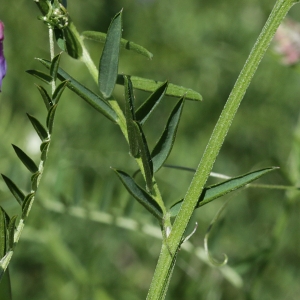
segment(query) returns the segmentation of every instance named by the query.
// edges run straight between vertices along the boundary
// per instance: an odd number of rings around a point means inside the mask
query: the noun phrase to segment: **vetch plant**
[[[87,31],[79,34],[67,10],[67,2],[56,0],[34,0],[43,15],[39,18],[48,26],[50,45],[50,59],[37,58],[37,60],[47,71],[31,70],[27,72],[52,87],[50,93],[41,85],[36,85],[47,110],[45,125],[32,115],[28,114],[29,120],[41,140],[40,151],[40,161],[38,165],[22,150],[17,146],[13,145],[16,154],[31,173],[31,189],[25,193],[8,176],[2,175],[4,181],[14,197],[21,206],[22,212],[20,216],[10,216],[1,207],[0,222],[0,230],[1,278],[9,275],[6,271],[13,255],[15,247],[22,235],[23,228],[30,213],[43,172],[52,138],[53,126],[60,99],[66,87],[76,94],[107,119],[118,126],[128,144],[129,154],[132,160],[135,160],[138,170],[135,175],[131,175],[125,170],[111,168],[132,197],[138,201],[156,219],[161,231],[162,245],[157,265],[148,294],[147,299],[164,299],[166,295],[179,251],[190,236],[185,233],[194,210],[247,185],[277,168],[273,167],[261,169],[228,179],[216,184],[207,186],[206,182],[212,171],[213,166],[239,106],[256,70],[268,47],[278,27],[291,7],[298,1],[294,0],[278,0],[275,5],[233,88],[215,127],[184,198],[168,206],[162,196],[160,184],[155,175],[163,167],[173,148],[185,101],[201,101],[202,97],[198,92],[166,82],[162,82],[131,75],[118,74],[119,58],[121,49],[133,51],[150,59],[152,55],[147,49],[122,37],[122,10],[114,16],[106,33]],[[164,96],[172,96],[174,101],[170,115],[166,118],[164,129],[155,145],[151,145],[147,138],[144,125],[154,110],[159,108]],[[60,67],[60,63],[64,53],[84,63],[90,72],[92,80],[97,84],[99,93],[93,92]],[[105,44],[97,66],[95,65],[84,43],[85,39],[91,39]],[[0,22],[0,79],[4,77],[6,70],[2,47],[3,33],[3,24]],[[136,89],[146,91],[150,96],[138,107],[134,92]],[[113,94],[116,84],[124,86],[124,99],[116,99]],[[62,52],[55,55],[54,38]],[[143,185],[136,179],[139,172],[143,177]],[[6,291],[9,291],[9,281],[6,277]],[[208,253],[207,244],[208,231],[205,241],[205,246]],[[208,254],[211,261],[217,264],[212,257]]]

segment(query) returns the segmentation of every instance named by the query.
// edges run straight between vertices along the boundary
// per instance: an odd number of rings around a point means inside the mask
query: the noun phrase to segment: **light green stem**
[[[267,21],[252,50],[237,80],[227,101],[216,125],[197,169],[186,195],[171,232],[167,240],[168,247],[163,243],[160,255],[147,298],[149,300],[160,299],[164,299],[166,293],[179,246],[186,228],[194,210],[194,208],[208,178],[213,166],[239,106],[254,74],[270,43],[278,27],[291,7],[298,1],[294,0],[277,0],[277,1]]]

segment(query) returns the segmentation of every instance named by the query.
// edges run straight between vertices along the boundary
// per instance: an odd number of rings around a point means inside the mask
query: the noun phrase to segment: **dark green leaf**
[[[31,190],[36,192],[38,187],[41,176],[41,173],[39,172],[37,172],[31,176]]]
[[[54,57],[51,62],[50,70],[50,74],[54,81],[55,81],[57,77],[57,73],[59,66],[61,55],[61,53],[60,53]]]
[[[125,39],[121,38],[120,45],[123,49],[131,50],[148,58],[151,59],[153,58],[153,54],[143,47],[139,45]],[[81,34],[84,38],[88,39],[102,43],[105,43],[107,34],[105,33],[93,31],[86,31]]]
[[[172,149],[175,139],[177,130],[181,115],[184,103],[184,99],[181,99],[176,105],[171,113],[166,126],[159,140],[153,150],[151,154],[152,159],[153,163],[153,169],[154,173],[158,171],[161,167],[168,157]]]
[[[191,100],[198,101],[202,100],[202,96],[197,92],[194,91],[190,89],[179,86],[169,83],[167,90],[165,94],[165,95],[180,98],[184,96],[185,98],[186,99]],[[149,92],[153,92],[159,88],[163,83],[163,82],[153,80],[134,76],[132,76],[126,75],[131,79],[133,87],[133,88]],[[123,76],[125,76],[119,74],[117,78],[117,84],[122,85],[124,85],[124,80]]]
[[[117,116],[115,112],[106,101],[98,95],[97,95],[78,82],[68,74],[60,68],[59,67],[58,74],[58,78],[61,80],[68,80],[68,84],[67,85],[71,90],[77,94],[94,108],[105,116],[112,121],[115,122],[117,121]],[[45,67],[49,68],[50,66],[50,62],[46,60],[42,59],[38,59]]]
[[[12,300],[11,284],[9,272],[9,271],[8,267],[4,273],[2,272],[4,271],[1,266],[0,269],[0,290],[1,300]]]
[[[47,130],[44,127],[36,118],[32,116],[27,113],[27,115],[34,128],[42,141],[43,141],[49,138]]]
[[[153,179],[153,165],[149,150],[146,139],[143,132],[142,128],[140,124],[134,121],[133,122],[135,128],[138,145],[138,146],[144,169],[145,177],[147,188],[150,192],[152,190],[153,184],[152,177]]]
[[[24,193],[19,189],[13,181],[3,174],[1,174],[5,182],[9,189],[20,205],[22,205],[23,202],[25,197]]]
[[[44,161],[45,161],[47,157],[47,153],[50,145],[50,141],[45,141],[47,142],[42,143],[40,147],[41,153],[41,160]]]
[[[12,250],[14,245],[14,237],[15,227],[16,221],[18,216],[16,215],[14,216],[10,219],[10,221],[8,225],[8,250]]]
[[[160,102],[160,101],[163,97],[164,96],[168,86],[168,82],[165,82],[155,90],[141,106],[137,109],[136,114],[136,119],[142,124],[146,121],[152,112],[155,108]]]
[[[27,168],[30,172],[34,173],[38,171],[38,167],[36,165],[33,160],[18,147],[14,145],[12,145],[16,153],[19,158]]]
[[[40,0],[38,1],[33,1],[35,2],[42,13],[44,15],[46,15],[48,13],[49,9],[48,0]]]
[[[53,104],[51,98],[48,94],[47,92],[42,86],[36,85],[44,101],[45,107],[46,105],[47,110],[49,110],[52,105],[53,107]]]
[[[54,28],[54,33],[57,44],[61,50],[65,52],[67,51],[66,42],[63,30],[58,28]]]
[[[64,90],[68,83],[67,79],[66,81],[61,82],[57,87],[54,92],[52,98],[53,103],[56,104],[58,103],[61,96]]]
[[[72,58],[77,59],[81,58],[82,56],[83,51],[82,46],[80,40],[80,36],[79,36],[75,27],[72,21],[69,21],[69,25],[61,30],[63,30],[63,31],[66,49],[66,51]]]
[[[161,208],[157,202],[143,189],[138,185],[135,182],[132,177],[131,177],[126,173],[120,170],[113,169],[116,173],[122,182],[125,187],[131,195],[149,211],[160,221],[162,220],[163,216],[163,212]]]
[[[279,168],[273,167],[272,168],[268,168],[255,171],[242,175],[211,186],[204,188],[200,196],[195,208],[198,208],[214,200],[235,190],[241,188],[269,172]],[[178,213],[182,203],[183,199],[172,206],[169,211],[171,216],[175,217]]]
[[[3,208],[0,205],[0,260],[6,253],[7,249],[8,235],[7,236],[8,232],[9,217]]]
[[[36,70],[27,70],[26,72],[41,80],[46,83],[49,84],[52,82],[53,78],[49,75],[43,72]]]
[[[21,219],[25,220],[28,216],[32,205],[34,200],[35,193],[33,192],[29,194],[25,197],[25,198],[23,202],[22,209],[22,214]]]
[[[135,120],[134,103],[134,96],[132,86],[130,79],[128,80],[126,76],[125,81],[125,116],[126,120],[128,137],[130,152],[133,157],[137,157],[139,153],[138,140],[138,135],[137,137],[138,132],[136,129],[136,127],[133,122]]]
[[[113,18],[109,27],[106,40],[99,64],[99,79],[98,77],[99,88],[101,93],[105,99],[108,99],[111,95],[115,86],[118,74],[119,53],[120,47],[120,43],[122,32],[122,10]]]
[[[46,125],[48,129],[50,134],[52,133],[54,121],[55,113],[57,108],[57,104],[56,104],[52,106],[48,113],[46,121]]]

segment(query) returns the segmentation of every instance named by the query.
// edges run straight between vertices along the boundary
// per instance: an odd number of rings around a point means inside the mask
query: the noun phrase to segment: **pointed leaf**
[[[50,70],[50,74],[54,81],[56,81],[58,68],[59,66],[61,56],[62,52],[61,52],[53,58],[51,62]]]
[[[154,58],[153,57],[153,54],[143,47],[139,45],[125,39],[121,38],[120,44],[121,48],[133,51],[146,57],[150,59]],[[85,39],[89,39],[97,42],[104,43],[106,42],[106,38],[107,34],[105,33],[94,31],[85,31],[81,34]]]
[[[0,205],[0,260],[6,253],[7,249],[8,235],[7,237],[8,232],[7,230],[9,222],[9,217],[3,208]]]
[[[169,83],[167,90],[165,94],[165,95],[180,98],[184,96],[185,98],[186,99],[191,100],[198,101],[202,100],[202,96],[199,93],[187,88],[186,88]],[[127,75],[131,79],[134,90],[135,89],[141,90],[149,92],[153,92],[159,88],[163,83],[163,82],[153,80],[134,76],[132,76]],[[117,84],[122,85],[124,85],[124,75],[119,74],[117,78]]]
[[[138,132],[133,122],[135,120],[134,103],[134,96],[131,81],[126,76],[125,81],[125,115],[127,127],[128,139],[129,144],[130,152],[133,157],[137,157],[139,153],[138,140]]]
[[[99,65],[99,79],[98,77],[99,88],[101,93],[105,99],[108,99],[111,95],[115,86],[118,74],[119,53],[120,47],[120,43],[122,32],[122,10],[112,20],[107,33],[107,37],[101,57]]]
[[[54,121],[55,113],[57,108],[57,104],[56,104],[52,106],[49,111],[47,117],[46,121],[46,125],[48,129],[50,134],[52,133]]]
[[[52,82],[53,78],[49,75],[43,72],[36,70],[27,70],[26,72],[41,80],[46,83],[49,84]]]
[[[155,90],[141,106],[137,109],[136,114],[136,119],[142,124],[146,121],[152,112],[160,102],[160,101],[163,97],[164,96],[168,86],[168,82],[165,82]]]
[[[138,185],[135,182],[132,177],[131,177],[126,173],[120,170],[113,169],[116,173],[122,182],[125,187],[131,195],[149,211],[160,221],[162,220],[163,216],[163,212],[161,208],[157,202],[143,189]]]
[[[53,107],[53,104],[51,98],[48,94],[46,90],[41,86],[40,85],[36,85],[44,101],[45,106],[46,106],[47,110],[49,110],[52,105]]]
[[[24,220],[28,217],[30,211],[34,200],[35,193],[33,192],[29,194],[25,197],[25,198],[23,202],[22,209],[22,214],[21,219]]]
[[[24,193],[19,189],[13,181],[3,174],[1,174],[5,182],[9,189],[20,205],[22,205],[23,201],[24,201],[25,197]]]
[[[238,177],[232,178],[223,182],[204,188],[202,192],[196,205],[195,209],[200,207],[214,200],[235,190],[241,188],[262,176],[274,170],[279,169],[275,167],[272,167],[251,172]],[[178,213],[182,203],[183,199],[172,206],[169,211],[172,217],[175,217]]]
[[[34,173],[38,171],[38,168],[32,159],[24,152],[18,147],[14,145],[12,145],[16,153],[19,158],[27,168],[30,172]]]
[[[172,149],[175,139],[184,103],[184,99],[181,99],[176,105],[171,113],[166,126],[159,140],[153,150],[151,154],[152,159],[153,163],[153,169],[154,173],[158,171],[161,167],[168,157]]]
[[[115,122],[117,121],[117,116],[115,112],[110,106],[107,101],[94,93],[78,82],[68,74],[60,68],[59,67],[58,74],[58,78],[61,80],[68,80],[68,85],[67,83],[68,88],[74,92],[78,95],[84,100],[88,103],[94,108],[101,113],[106,117],[112,121]],[[49,68],[50,66],[50,62],[46,60],[42,59],[38,59],[45,67]]]
[[[144,169],[145,177],[147,188],[150,192],[152,190],[153,184],[152,177],[153,179],[153,165],[149,150],[146,139],[143,132],[142,128],[140,124],[134,121],[133,120],[133,124],[135,127],[135,131],[137,132],[136,136],[137,138],[138,146],[143,165]]]
[[[12,250],[14,245],[14,237],[15,227],[16,221],[18,216],[16,215],[14,216],[10,219],[10,221],[8,225],[8,250]]]
[[[68,83],[67,79],[66,81],[61,82],[57,87],[54,92],[52,98],[53,103],[56,104],[58,103],[61,96],[64,90]]]
[[[48,132],[47,131],[44,127],[36,118],[31,115],[27,113],[27,115],[34,128],[42,141],[43,141],[49,138]]]

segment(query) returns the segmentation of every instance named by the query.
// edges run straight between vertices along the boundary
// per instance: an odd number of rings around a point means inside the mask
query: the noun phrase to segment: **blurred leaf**
[[[6,254],[7,248],[7,243],[8,239],[7,234],[7,229],[10,219],[9,221],[9,217],[3,208],[0,205],[0,259]]]
[[[125,39],[121,38],[120,42],[120,46],[124,49],[130,50],[137,53],[142,55],[150,59],[154,58],[153,57],[153,54],[143,47],[139,45]],[[104,43],[106,42],[106,38],[107,34],[105,33],[94,31],[85,31],[81,34],[85,39],[89,39],[97,42]]]
[[[195,209],[200,207],[214,200],[235,190],[243,187],[251,182],[268,173],[279,168],[275,167],[270,167],[272,168],[267,168],[255,171],[236,177],[230,179],[220,183],[204,188],[202,192],[196,205]],[[174,217],[178,214],[183,200],[181,200],[176,203],[172,205],[169,211],[171,216]]]
[[[52,106],[49,111],[47,117],[46,121],[46,125],[48,129],[50,134],[52,134],[53,127],[55,114],[57,107],[58,104],[56,104]]]
[[[22,205],[23,201],[24,201],[25,197],[24,193],[19,189],[13,181],[6,176],[2,174],[1,174],[5,182],[9,189],[20,205]]]
[[[16,145],[12,144],[13,147],[16,153],[19,158],[27,168],[30,172],[34,173],[38,171],[38,168],[32,159],[24,152],[18,147]]]
[[[155,90],[141,106],[137,109],[136,114],[136,119],[142,124],[146,121],[152,112],[160,102],[160,101],[163,97],[164,96],[168,86],[168,82],[167,81],[164,83]]]
[[[41,80],[46,83],[49,84],[52,82],[53,78],[49,75],[43,72],[36,70],[27,70],[26,72]]]
[[[49,5],[46,3],[49,1],[45,0],[40,0],[36,1],[33,2],[35,2],[42,13],[44,15],[46,15],[48,13],[49,9]]]
[[[60,68],[59,67],[58,74],[58,78],[61,80],[66,80],[68,81],[67,85],[69,89],[73,91],[94,108],[101,113],[106,117],[112,121],[115,122],[117,121],[117,116],[115,112],[110,106],[107,101],[94,93],[78,82],[68,74]],[[50,66],[50,62],[46,60],[42,59],[38,59],[45,67],[49,68]]]
[[[52,105],[53,107],[53,104],[51,98],[48,94],[46,90],[41,86],[40,85],[36,85],[44,101],[45,106],[46,106],[47,110],[49,110]]]
[[[14,216],[10,219],[10,221],[8,225],[8,250],[12,250],[14,245],[14,237],[15,227],[16,221],[18,216],[16,215]]]
[[[50,74],[54,81],[56,81],[57,75],[57,73],[59,66],[61,56],[61,52],[53,58],[51,62],[50,70]]]
[[[146,184],[149,191],[151,191],[153,186],[153,180],[152,182],[153,174],[153,165],[152,160],[147,143],[146,139],[143,132],[142,128],[140,124],[134,121],[133,120],[134,127],[135,125],[135,130],[137,133],[137,138],[138,146],[144,169]]]
[[[58,103],[63,92],[68,83],[68,81],[66,80],[62,82],[61,82],[57,87],[54,92],[52,98],[53,103],[56,104]]]
[[[37,172],[31,176],[31,187],[32,191],[35,191],[36,192],[38,187],[41,175],[41,174],[39,171]]]
[[[10,278],[9,269],[7,268],[4,274],[1,274],[1,270],[0,273],[0,290],[1,300],[12,300],[11,283]]]
[[[155,146],[151,154],[153,165],[153,173],[157,172],[161,167],[168,157],[172,149],[175,139],[184,103],[184,99],[180,99],[176,105],[171,113],[166,126],[159,140]]]
[[[161,221],[163,217],[163,212],[160,206],[159,205],[146,191],[136,184],[132,177],[131,177],[126,173],[120,170],[113,169],[116,173],[130,194],[149,211],[161,222]]]
[[[118,74],[119,53],[120,47],[120,43],[122,32],[122,10],[113,18],[108,29],[106,40],[99,64],[99,76],[98,80],[100,92],[104,97],[106,99],[110,97],[112,93],[115,86]]]
[[[197,92],[194,91],[190,89],[179,86],[169,83],[165,95],[180,98],[184,96],[186,98],[185,99],[198,101],[202,100],[202,96]],[[126,75],[131,79],[133,87],[133,88],[149,92],[153,92],[157,90],[163,83],[163,82],[153,80],[134,76]],[[119,74],[117,78],[117,84],[122,85],[124,85],[124,75]]]
[[[25,197],[25,198],[23,202],[22,208],[22,212],[21,219],[25,220],[29,214],[32,204],[34,200],[35,193],[33,192],[29,194]]]
[[[47,142],[42,143],[40,147],[41,153],[41,160],[44,161],[45,161],[47,157],[47,153],[50,145],[50,141],[45,141]]]
[[[134,103],[134,96],[131,81],[125,77],[125,116],[126,120],[128,137],[130,152],[133,157],[137,157],[139,153],[138,140],[138,132],[136,129],[136,127],[133,122],[135,120]]]
[[[27,113],[27,115],[34,128],[42,141],[43,141],[49,138],[47,130],[44,127],[36,118],[31,115]]]

